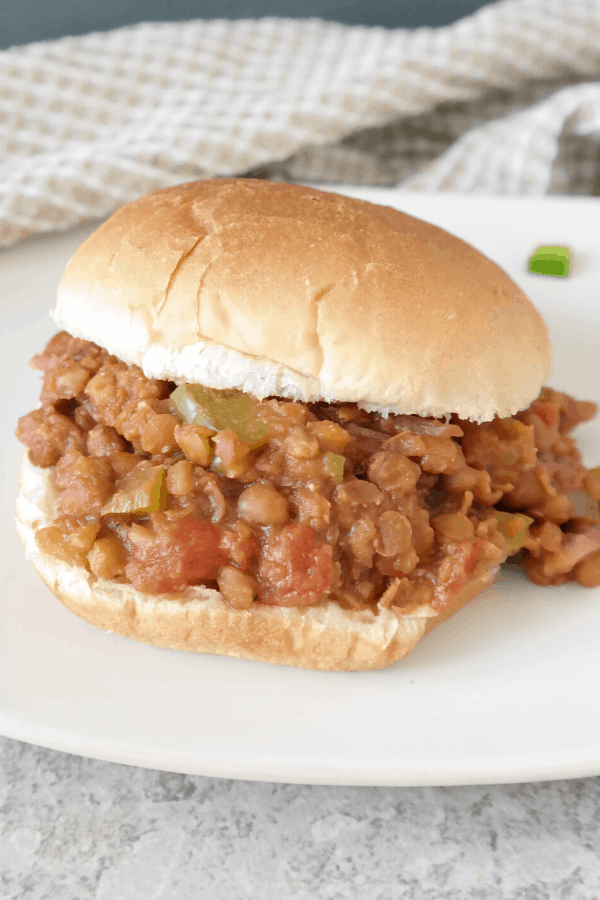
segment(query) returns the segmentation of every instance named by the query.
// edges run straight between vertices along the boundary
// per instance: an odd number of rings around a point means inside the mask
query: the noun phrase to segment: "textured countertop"
[[[427,788],[322,787],[243,782],[172,774],[95,761],[0,738],[0,900],[207,900],[355,900],[517,900],[596,900],[600,895],[600,778],[518,785]]]

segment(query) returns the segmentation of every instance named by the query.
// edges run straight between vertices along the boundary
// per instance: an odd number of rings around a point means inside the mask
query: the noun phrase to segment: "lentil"
[[[595,406],[547,389],[518,417],[479,424],[402,415],[382,417],[351,404],[305,404],[282,400],[253,401],[252,409],[268,429],[267,443],[250,448],[230,429],[217,430],[180,421],[169,397],[175,386],[148,378],[137,367],[125,365],[94,344],[59,333],[32,362],[44,373],[41,408],[21,418],[17,432],[35,466],[52,467],[58,495],[57,518],[37,534],[38,545],[47,553],[88,568],[97,578],[126,578],[141,592],[176,594],[191,583],[218,586],[227,604],[242,610],[256,602],[298,607],[330,599],[349,609],[376,608],[377,604],[408,609],[427,603],[441,610],[454,600],[468,577],[490,575],[509,552],[492,509],[520,510],[534,520],[524,538],[522,563],[530,578],[540,584],[559,584],[570,579],[587,586],[600,584],[600,480],[583,466],[569,430],[595,413]],[[148,514],[101,514],[122,478],[147,467],[162,467],[166,473],[166,506]],[[343,466],[326,465],[333,455],[343,457]]]

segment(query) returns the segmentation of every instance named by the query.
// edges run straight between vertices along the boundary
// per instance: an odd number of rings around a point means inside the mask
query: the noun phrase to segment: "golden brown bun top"
[[[60,284],[55,317],[60,326],[77,336],[95,341],[127,362],[140,365],[150,377],[242,388],[259,396],[280,395],[304,400],[355,401],[368,408],[438,416],[453,412],[476,421],[510,415],[533,400],[550,371],[549,343],[543,320],[522,292],[499,267],[467,244],[439,228],[387,207],[295,185],[243,179],[222,179],[192,183],[154,192],[120,209],[83,243],[71,260]]]

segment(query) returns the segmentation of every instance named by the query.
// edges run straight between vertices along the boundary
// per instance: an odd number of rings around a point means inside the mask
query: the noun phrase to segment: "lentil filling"
[[[98,346],[60,332],[31,363],[44,373],[40,407],[20,419],[17,434],[33,465],[53,469],[58,501],[55,522],[37,532],[39,549],[57,558],[87,568],[95,577],[129,582],[145,594],[178,594],[189,584],[218,588],[229,605],[244,609],[256,602],[293,607],[333,600],[348,609],[396,607],[406,611],[427,604],[440,611],[451,605],[467,580],[490,577],[510,554],[536,583],[548,585],[574,580],[585,586],[600,585],[600,472],[586,469],[569,431],[595,414],[596,406],[545,388],[531,406],[515,417],[479,424],[406,415],[379,416],[352,404],[302,403],[279,399],[243,399],[245,424],[254,437],[242,441],[235,419],[203,423],[186,419],[176,398],[187,390],[172,383],[146,378],[140,368],[126,365]]]

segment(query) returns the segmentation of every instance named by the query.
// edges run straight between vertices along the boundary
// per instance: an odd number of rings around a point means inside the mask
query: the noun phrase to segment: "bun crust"
[[[38,573],[57,598],[72,612],[90,624],[126,637],[164,648],[217,654],[309,669],[346,671],[384,668],[408,654],[431,627],[448,616],[439,616],[428,606],[404,616],[392,609],[382,609],[376,615],[369,611],[347,611],[332,602],[314,607],[288,609],[257,604],[246,610],[235,610],[227,605],[216,591],[200,587],[189,587],[177,599],[144,595],[130,585],[95,578],[83,568],[70,565],[41,552],[35,542],[35,531],[51,523],[55,504],[51,470],[33,467],[25,455],[21,469],[21,489],[16,510],[19,537]],[[492,571],[487,579],[469,582],[451,609],[453,613],[489,584],[493,577]]]
[[[240,388],[259,396],[278,395],[295,399],[356,402],[367,409],[438,416],[453,413],[476,422],[511,415],[531,402],[550,373],[549,343],[543,320],[525,296],[500,268],[466,243],[440,229],[396,210],[300,186],[254,180],[218,179],[158,190],[120,209],[83,243],[68,265],[60,286],[54,316],[58,324],[75,336],[95,341],[128,363],[140,365],[148,377]]]

